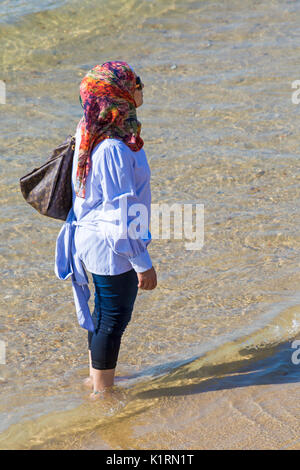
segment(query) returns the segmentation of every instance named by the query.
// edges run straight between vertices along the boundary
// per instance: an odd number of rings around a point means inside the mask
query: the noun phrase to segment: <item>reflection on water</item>
[[[260,382],[279,385],[292,396],[297,388],[294,370],[288,372],[289,381],[274,380],[272,364],[285,368],[286,355],[271,348],[284,343],[300,334],[298,307],[286,314],[284,307],[299,289],[299,184],[297,106],[291,103],[291,83],[298,78],[299,2],[224,1],[217,4],[208,1],[71,1],[63,2],[39,2],[39,11],[36,2],[3,2],[0,31],[2,66],[0,79],[6,80],[7,105],[1,105],[0,168],[1,272],[0,339],[6,341],[7,366],[0,366],[2,446],[12,445],[19,448],[41,447],[136,448],[195,448],[210,445],[209,436],[217,435],[218,412],[213,400],[217,400],[229,427],[232,419],[242,427],[253,426],[252,438],[274,447],[283,445],[276,433],[281,425],[286,447],[300,441],[293,421],[297,412],[289,409],[289,403],[280,395],[281,415],[274,418],[278,396],[270,391],[271,402],[250,387]],[[73,131],[81,113],[78,98],[78,86],[85,72],[94,65],[112,59],[124,59],[137,69],[145,84],[143,107],[138,110],[146,150],[152,172],[152,202],[204,203],[205,216],[204,248],[198,252],[186,252],[183,241],[159,240],[150,244],[150,252],[158,271],[159,285],[154,292],[139,292],[132,321],[123,338],[117,374],[133,376],[131,380],[116,388],[115,402],[99,406],[98,422],[80,384],[87,371],[87,334],[77,327],[70,284],[57,281],[53,269],[55,240],[61,224],[38,215],[23,200],[18,187],[18,178],[41,163],[55,146]],[[242,349],[238,339],[258,331],[252,347],[266,352],[266,377],[273,377],[269,382],[251,372],[251,365],[262,359],[255,354],[246,357],[249,383],[233,365]],[[272,332],[263,328],[271,322],[270,305],[282,305],[272,320]],[[219,347],[225,355],[215,368],[212,355]],[[206,376],[205,355],[209,352],[211,376]],[[207,428],[207,442],[195,429]],[[211,410],[211,425],[206,421],[204,409]],[[241,405],[243,399],[250,403],[248,412]],[[228,390],[233,382],[238,384],[229,397]],[[273,441],[263,436],[270,428]],[[205,383],[210,393],[200,394]],[[232,447],[237,442],[232,429]],[[222,437],[213,446],[222,447]],[[251,446],[245,435],[244,447]],[[261,407],[260,419],[255,407]]]

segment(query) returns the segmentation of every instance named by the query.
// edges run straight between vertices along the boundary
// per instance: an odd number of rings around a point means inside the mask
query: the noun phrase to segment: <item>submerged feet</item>
[[[103,393],[109,389],[107,388],[111,388],[112,387],[107,387],[103,390],[94,390],[92,394],[90,396],[91,399],[96,399],[101,397],[99,396],[103,396]],[[83,383],[86,388],[93,389],[94,387],[94,380],[92,376],[90,376],[85,379],[84,379]],[[118,382],[122,381],[127,380],[131,377],[127,376],[115,376],[114,378],[114,382]]]
[[[90,388],[92,389],[93,387],[93,378],[94,377],[90,376],[84,380],[83,383],[85,387]]]

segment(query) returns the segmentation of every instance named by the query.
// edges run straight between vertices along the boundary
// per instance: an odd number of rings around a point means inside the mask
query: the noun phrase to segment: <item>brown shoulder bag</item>
[[[31,172],[20,179],[20,185],[23,196],[28,203],[41,214],[57,219],[66,220],[68,213],[72,206],[72,188],[71,183],[73,158],[75,146],[75,137],[69,136],[64,143],[59,146],[54,150],[50,159],[40,167],[35,169]]]

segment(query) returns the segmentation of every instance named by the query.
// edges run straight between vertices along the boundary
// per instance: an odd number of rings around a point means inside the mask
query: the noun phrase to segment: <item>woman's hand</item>
[[[153,266],[152,268],[146,271],[141,273],[137,273],[139,283],[138,284],[138,288],[144,289],[147,290],[153,290],[157,285],[157,278],[155,270]]]

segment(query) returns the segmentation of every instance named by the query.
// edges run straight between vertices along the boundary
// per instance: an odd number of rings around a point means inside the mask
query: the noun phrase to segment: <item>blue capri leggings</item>
[[[112,369],[116,367],[121,342],[121,338],[131,318],[132,312],[138,289],[138,280],[136,272],[133,269],[124,273],[117,275],[102,275],[92,274],[95,287],[95,308],[92,316],[96,331],[88,333],[88,342],[92,360],[92,367],[99,370]]]

